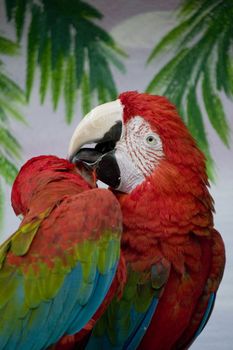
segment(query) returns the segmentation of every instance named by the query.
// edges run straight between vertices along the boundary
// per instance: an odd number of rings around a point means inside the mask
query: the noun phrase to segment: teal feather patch
[[[170,265],[164,258],[156,264],[152,266],[151,270],[143,272],[136,272],[129,268],[128,269],[128,277],[126,285],[124,289],[122,298],[119,300],[115,297],[102,317],[97,321],[87,345],[86,350],[105,350],[112,349],[116,350],[127,349],[136,349],[143,337],[147,328],[148,328],[159,301],[159,298],[169,276],[170,269]]]
[[[9,350],[40,350],[48,347],[55,343],[65,334],[72,334],[78,332],[92,317],[103,301],[110,287],[118,265],[120,249],[121,231],[121,211],[117,201],[110,191],[97,189],[88,191],[65,199],[57,206],[35,217],[32,221],[25,224],[0,247],[0,349]],[[76,214],[74,221],[67,220],[66,213],[72,212]],[[91,213],[90,218],[84,220],[84,213]]]
[[[208,321],[213,309],[216,297],[216,293],[211,293],[205,313],[201,322],[198,328],[198,329],[195,334],[194,338],[196,339],[200,334],[203,330]]]

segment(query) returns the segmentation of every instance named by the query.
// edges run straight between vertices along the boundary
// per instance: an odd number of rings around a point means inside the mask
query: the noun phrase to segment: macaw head
[[[147,184],[151,184],[168,192],[173,191],[181,191],[188,187],[196,186],[193,182],[206,183],[205,160],[202,152],[198,149],[194,140],[178,114],[174,106],[164,97],[138,93],[134,91],[122,93],[117,100],[96,107],[80,122],[71,139],[69,150],[69,159],[75,163],[81,162],[88,167],[95,168],[97,178],[117,191],[129,193]]]

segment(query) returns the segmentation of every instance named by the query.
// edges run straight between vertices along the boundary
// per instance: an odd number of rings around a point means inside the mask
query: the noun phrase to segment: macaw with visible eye
[[[69,151],[69,158],[73,163],[82,164],[87,168],[94,170],[98,179],[109,185],[120,204],[123,217],[123,232],[121,240],[121,252],[125,260],[127,269],[127,281],[121,296],[115,296],[103,314],[97,321],[93,329],[85,338],[83,349],[149,349],[164,350],[188,348],[205,327],[213,308],[217,290],[223,274],[225,261],[224,245],[220,234],[214,229],[213,218],[213,201],[209,193],[204,157],[174,107],[166,98],[133,92],[127,92],[120,95],[118,100],[97,107],[90,112],[77,127],[71,140]],[[89,147],[92,142],[94,147]]]
[[[56,342],[65,334],[74,334],[80,330],[90,329],[89,321],[100,306],[99,313],[107,306],[119,285],[122,281],[117,282],[116,267],[120,271],[119,257],[122,226],[122,218],[119,204],[113,194],[108,190],[94,188],[95,184],[88,175],[86,180],[78,173],[79,169],[66,160],[51,156],[42,156],[31,159],[23,166],[13,186],[12,195],[12,204],[16,215],[22,214],[23,219],[19,229],[0,246],[0,350],[36,350],[45,349]]]

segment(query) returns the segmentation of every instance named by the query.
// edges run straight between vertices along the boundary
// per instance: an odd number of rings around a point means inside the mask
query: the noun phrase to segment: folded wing
[[[64,334],[73,334],[83,328],[98,308],[104,299],[111,284],[118,264],[119,257],[122,219],[119,204],[110,191],[102,189],[95,189],[71,196],[65,196],[61,202],[41,213],[28,222],[26,215],[20,229],[6,241],[0,248],[0,349],[38,349],[45,348],[54,343]]]

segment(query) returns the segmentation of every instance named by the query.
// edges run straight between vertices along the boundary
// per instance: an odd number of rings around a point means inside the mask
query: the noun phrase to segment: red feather
[[[133,92],[125,92],[119,97],[124,106],[124,119],[125,123],[134,116],[139,115],[147,120],[153,129],[159,134],[162,141],[165,156],[150,177],[129,194],[122,194],[115,192],[122,209],[124,226],[124,232],[122,240],[122,252],[126,262],[135,271],[150,271],[151,266],[164,259],[171,263],[171,272],[168,280],[151,323],[138,349],[149,349],[154,348],[158,350],[177,349],[185,348],[195,333],[205,311],[210,293],[217,291],[223,273],[225,261],[224,245],[222,239],[213,226],[213,201],[208,190],[208,182],[205,166],[205,158],[201,151],[197,148],[196,143],[179,116],[175,108],[166,98]],[[85,342],[89,332],[99,315],[93,317],[93,324],[87,324],[87,328],[70,340],[70,347],[76,340],[80,345],[80,339]],[[109,299],[104,304],[103,308],[108,307]]]
[[[145,118],[162,139],[165,156],[149,178],[129,194],[125,195],[117,194],[122,209],[124,225],[124,233],[122,241],[122,248],[126,261],[132,265],[135,270],[141,270],[149,269],[151,265],[163,257],[172,263],[171,273],[165,289],[148,330],[138,349],[149,349],[153,347],[158,350],[177,349],[188,343],[194,334],[203,316],[210,293],[217,290],[222,277],[225,261],[224,245],[221,237],[213,227],[213,201],[208,190],[208,183],[205,166],[205,159],[188,130],[182,121],[173,105],[165,97],[129,92],[119,95],[124,107],[124,122],[137,115]]]

